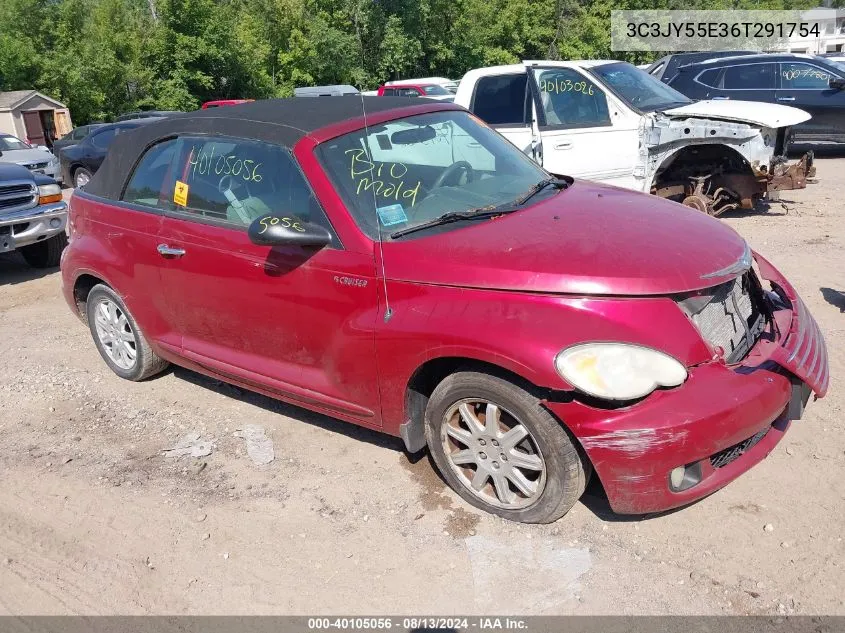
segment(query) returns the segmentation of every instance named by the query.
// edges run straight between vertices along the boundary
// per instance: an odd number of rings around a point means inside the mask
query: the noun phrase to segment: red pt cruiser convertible
[[[62,261],[63,290],[70,307],[86,322],[104,362],[121,377],[137,381],[155,375],[171,362],[281,400],[401,437],[411,453],[427,447],[442,476],[466,502],[517,522],[551,522],[565,514],[581,495],[592,472],[599,478],[615,512],[646,513],[677,507],[712,493],[767,456],[813,394],[824,396],[828,385],[828,357],[819,328],[790,283],[730,228],[696,211],[651,196],[549,174],[478,119],[453,104],[385,98],[266,101],[175,116],[118,137],[98,174],[71,198],[70,242]]]

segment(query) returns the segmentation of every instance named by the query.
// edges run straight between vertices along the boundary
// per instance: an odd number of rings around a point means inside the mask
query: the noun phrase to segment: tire
[[[51,268],[59,266],[62,253],[68,242],[66,234],[62,232],[48,239],[25,246],[20,249],[22,255],[26,262],[34,268]]]
[[[86,314],[90,331],[100,355],[113,372],[122,378],[132,381],[141,381],[161,372],[168,367],[169,363],[154,353],[144,335],[118,295],[109,287],[103,284],[98,284],[91,289],[86,300]],[[108,306],[114,306],[114,319],[110,318],[112,314]],[[125,338],[120,339],[118,334],[123,334]],[[97,331],[102,328],[103,334]]]
[[[538,399],[512,382],[484,373],[467,371],[453,374],[442,381],[434,390],[427,405],[425,419],[426,439],[434,462],[447,483],[465,500],[476,507],[509,520],[526,523],[550,523],[565,515],[584,492],[591,468],[562,424],[542,406]],[[498,423],[488,426],[486,419],[497,412],[484,406],[491,403],[498,409]],[[481,469],[484,487],[474,491],[473,484]],[[475,434],[468,431],[467,411],[477,425]],[[528,435],[522,436],[521,425]]]
[[[80,167],[73,171],[73,186],[76,188],[80,188],[84,186],[91,179],[92,175],[90,171],[82,167]],[[81,185],[80,182],[81,178],[83,181]]]

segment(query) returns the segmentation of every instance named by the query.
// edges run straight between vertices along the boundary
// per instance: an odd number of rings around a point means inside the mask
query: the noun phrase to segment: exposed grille
[[[710,462],[713,468],[720,468],[725,466],[736,460],[762,440],[767,434],[771,427],[766,427],[751,437],[721,451],[715,454],[710,457]]]
[[[692,319],[705,339],[713,346],[722,348],[727,362],[736,362],[742,359],[758,339],[765,324],[764,319],[752,297],[752,283],[747,274],[709,290],[710,300],[702,308],[692,315]]]
[[[33,206],[35,202],[36,191],[34,185],[26,183],[15,183],[0,186],[0,211]]]

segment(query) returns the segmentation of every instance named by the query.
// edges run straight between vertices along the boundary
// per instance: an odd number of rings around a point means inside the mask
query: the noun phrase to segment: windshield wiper
[[[461,212],[452,212],[446,213],[434,219],[424,223],[396,231],[390,234],[390,238],[394,239],[422,230],[437,226],[460,221],[485,219],[517,211],[518,209],[511,206],[499,208],[486,208],[473,209]]]
[[[535,185],[520,198],[516,200],[515,205],[522,206],[535,195],[544,189],[552,186],[561,189],[565,189],[571,184],[568,180],[552,177],[539,182]]]

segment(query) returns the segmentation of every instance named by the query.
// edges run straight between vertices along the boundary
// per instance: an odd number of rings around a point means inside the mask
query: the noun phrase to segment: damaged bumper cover
[[[762,276],[778,288],[785,303],[773,312],[773,321],[742,362],[731,367],[717,361],[690,368],[688,380],[679,388],[656,392],[636,405],[610,411],[580,404],[574,412],[571,404],[545,402],[548,408],[571,426],[602,482],[613,511],[626,514],[659,512],[682,506],[713,493],[764,459],[784,436],[792,421],[798,417],[812,390],[819,398],[826,392],[829,378],[825,342],[814,320],[790,284],[764,258],[754,254]],[[670,472],[683,466],[696,473],[694,485],[676,492],[670,484]]]

